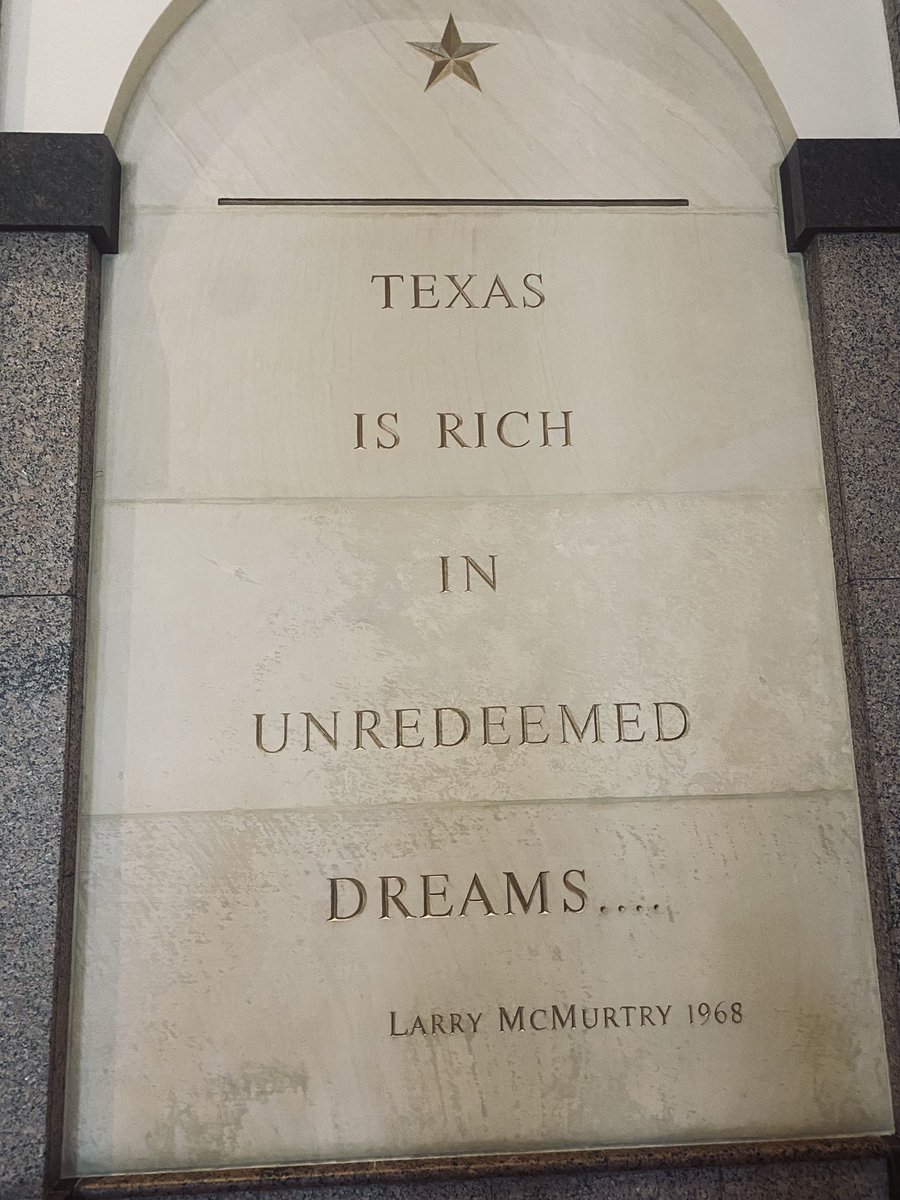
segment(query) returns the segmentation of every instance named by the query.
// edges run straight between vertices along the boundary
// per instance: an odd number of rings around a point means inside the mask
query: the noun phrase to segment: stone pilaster
[[[0,404],[3,430],[0,514],[0,755],[3,766],[0,805],[0,1196],[5,1200],[36,1200],[58,1172],[66,1045],[83,676],[83,657],[99,307],[100,251],[114,247],[117,230],[118,166],[107,139],[0,134]]]
[[[788,247],[804,253],[838,596],[882,995],[895,1113],[900,1113],[900,809],[900,226],[900,139],[868,142],[799,142],[781,168]],[[891,1195],[900,1194],[900,1176],[894,1151]],[[896,0],[888,0],[889,21],[896,16]]]
[[[867,847],[870,888],[881,960],[881,981],[896,1111],[900,1111],[900,1062],[897,1003],[900,974],[900,234],[864,233],[816,234],[804,255],[816,364],[824,454],[853,733]]]

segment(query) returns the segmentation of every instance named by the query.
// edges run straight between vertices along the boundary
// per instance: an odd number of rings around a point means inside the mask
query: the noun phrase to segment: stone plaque
[[[469,1153],[851,1135],[889,1131],[891,1113],[836,609],[804,299],[763,174],[720,201],[610,206],[515,202],[243,206],[160,202],[158,177],[137,172],[122,253],[107,278],[90,645],[90,685],[68,1135],[69,1170],[78,1174]],[[458,44],[417,37],[405,21],[404,69],[474,104],[490,29]],[[125,142],[140,153],[139,119]]]

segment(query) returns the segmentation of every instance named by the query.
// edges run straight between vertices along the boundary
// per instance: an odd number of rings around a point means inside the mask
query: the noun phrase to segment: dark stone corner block
[[[1,132],[0,137],[0,231],[88,232],[102,253],[114,253],[118,250],[121,168],[111,141],[104,134],[58,134]]]
[[[815,235],[821,233],[900,232],[900,138],[892,139],[801,139],[796,142],[781,166],[780,174],[783,197],[788,252],[804,251]]]

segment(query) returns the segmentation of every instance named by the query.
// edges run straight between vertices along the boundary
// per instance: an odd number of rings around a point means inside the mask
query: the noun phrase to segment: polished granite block
[[[86,233],[6,233],[0,239],[0,416],[4,430],[0,511],[0,593],[8,595],[48,595],[74,592],[86,571],[93,435],[93,397],[95,384],[100,258]]]
[[[0,230],[80,231],[89,234],[102,253],[115,253],[118,243],[119,198],[121,170],[113,145],[104,134],[1,132],[0,137]]]
[[[874,804],[879,814],[887,869],[886,876],[891,905],[891,935],[895,956],[900,960],[900,834],[896,816],[900,808],[900,710],[900,579],[860,581],[852,589],[850,595],[861,669],[861,684],[865,698],[869,756]]]
[[[493,1182],[489,1179],[467,1178],[465,1170],[461,1172],[462,1178],[446,1182],[419,1182],[415,1181],[347,1184],[336,1186],[266,1181],[267,1170],[259,1171],[260,1179],[239,1179],[214,1184],[191,1180],[189,1193],[193,1200],[278,1200],[492,1200]],[[143,1200],[173,1200],[180,1193],[168,1184],[162,1175],[156,1183],[125,1181],[121,1195]],[[99,1197],[102,1192],[91,1184],[90,1179],[79,1182],[75,1196],[89,1198]]]
[[[215,1187],[196,1182],[190,1187],[193,1200],[318,1200],[826,1200],[889,1200],[887,1164],[881,1159],[853,1161],[790,1162],[761,1165],[689,1168],[674,1166],[663,1169],[597,1172],[579,1171],[562,1162],[543,1173],[517,1175],[513,1172],[479,1179],[475,1167],[460,1166],[461,1179],[443,1183],[418,1182],[366,1183],[340,1187],[267,1182],[262,1171],[260,1180],[224,1182]],[[123,1194],[138,1200],[173,1200],[177,1194],[161,1177],[156,1185],[147,1182],[128,1184]],[[81,1182],[75,1195],[93,1198],[103,1195],[87,1181]]]
[[[900,1094],[900,1024],[897,1001],[897,965],[900,960],[900,833],[898,829],[900,698],[896,684],[900,633],[897,623],[900,564],[900,280],[900,236],[887,234],[817,236],[806,253],[805,261],[819,396],[825,469],[856,760],[868,857],[873,914],[879,949],[882,994],[895,1098]]]
[[[788,251],[805,251],[816,234],[900,231],[900,142],[897,138],[827,139],[801,139],[794,143],[780,169]]]
[[[889,41],[894,70],[895,85],[900,96],[900,3],[896,0],[884,0]]]
[[[492,1182],[492,1200],[826,1200],[888,1200],[887,1170],[884,1162],[862,1162],[800,1163],[740,1167],[681,1169],[599,1175],[544,1176],[525,1179],[503,1179]]]
[[[823,235],[815,239],[805,259],[819,384],[821,414],[838,571],[852,580],[900,577],[900,234],[868,234]]]
[[[58,1069],[51,1038],[54,1018],[59,875],[72,866],[69,854],[72,834],[65,799],[72,614],[72,603],[66,596],[0,600],[0,716],[2,720],[3,797],[0,806],[0,1006],[0,1196],[17,1200],[38,1196],[41,1185],[48,1113],[55,1101],[52,1079]]]
[[[880,675],[880,655],[887,649],[891,658],[891,634],[884,629],[896,620],[896,607],[892,613],[890,594],[896,590],[896,584],[875,582],[859,585],[841,584],[837,590],[864,842],[866,847],[867,873],[878,960],[884,1023],[895,1108],[900,1098],[900,997],[896,983],[900,952],[900,906],[897,887],[900,880],[900,856],[894,815],[898,810],[897,789],[884,786],[883,772],[876,769],[876,759],[887,755],[890,767],[896,757],[889,748],[900,744],[900,732],[884,731],[884,720],[896,727],[900,705],[894,709],[877,705],[878,682],[881,677],[882,692],[893,684],[889,674],[886,679]],[[888,596],[886,609],[881,598],[886,591]]]
[[[900,271],[900,236],[887,234],[816,236],[805,256],[812,338],[816,368],[825,470],[855,754],[868,859],[870,890],[879,956],[884,1016],[895,1098],[900,1096],[900,1021],[897,1000],[897,965],[900,960],[900,838],[896,817],[900,787],[897,764],[900,739],[900,695],[895,684],[900,633],[897,628],[900,527]]]
[[[900,739],[900,579],[860,580],[853,588],[854,601],[873,755],[876,784],[887,802],[897,803],[900,798],[900,755],[896,752]]]

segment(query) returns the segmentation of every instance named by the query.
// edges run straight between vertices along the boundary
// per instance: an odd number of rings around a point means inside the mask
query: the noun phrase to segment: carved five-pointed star
[[[495,43],[462,43],[452,13],[449,17],[440,43],[427,43],[409,42],[408,44],[434,61],[434,66],[425,87],[426,91],[438,82],[452,74],[457,76],[481,92],[479,81],[470,62],[476,55],[496,45]]]

